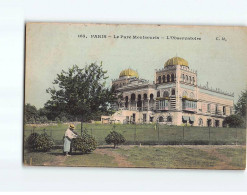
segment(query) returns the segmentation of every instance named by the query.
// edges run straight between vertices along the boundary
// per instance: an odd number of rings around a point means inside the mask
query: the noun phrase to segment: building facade
[[[208,85],[204,86],[200,86],[197,82],[198,78],[197,71],[191,70],[186,60],[179,57],[173,57],[164,64],[164,68],[155,71],[155,79],[153,83],[149,83],[149,81],[140,78],[137,72],[131,69],[124,70],[120,73],[119,78],[112,81],[121,97],[117,103],[117,112],[110,116],[102,116],[101,119],[102,123],[110,123],[114,122],[121,123],[151,123],[156,122],[171,125],[182,125],[205,126],[221,127],[224,126],[223,121],[225,117],[233,113],[234,98],[234,94],[221,91],[220,89],[209,88]]]

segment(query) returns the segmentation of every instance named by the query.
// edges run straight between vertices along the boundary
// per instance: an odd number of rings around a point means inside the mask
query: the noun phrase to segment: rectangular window
[[[147,116],[146,114],[143,114],[143,122],[146,122]]]
[[[226,115],[226,108],[227,107],[223,106],[223,115]]]
[[[211,107],[209,103],[207,106],[207,112],[211,112]]]
[[[158,106],[159,106],[159,110],[162,110],[167,109],[168,105],[168,101],[166,100],[160,100]]]

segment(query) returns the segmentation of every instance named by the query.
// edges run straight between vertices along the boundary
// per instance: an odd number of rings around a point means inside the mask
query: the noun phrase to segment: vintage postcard
[[[26,23],[25,76],[24,128],[23,137],[23,163],[27,166],[71,166],[94,167],[169,168],[212,169],[246,169],[246,127],[247,69],[247,27],[197,26],[145,25],[89,24],[63,23]]]

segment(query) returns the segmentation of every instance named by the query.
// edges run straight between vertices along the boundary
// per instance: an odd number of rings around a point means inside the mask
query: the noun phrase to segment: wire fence
[[[203,127],[181,126],[172,126],[156,124],[152,125],[140,125],[128,124],[124,125],[114,124],[108,125],[102,124],[98,125],[94,124],[83,124],[83,131],[93,136],[96,140],[99,145],[106,145],[105,138],[111,131],[115,131],[120,133],[124,136],[126,140],[125,144],[130,145],[135,145],[139,144],[148,145],[242,145],[246,143],[246,129],[238,128],[225,128]],[[54,140],[56,145],[63,145],[63,138],[66,128],[63,129],[57,128],[52,129],[48,127],[41,129],[24,129],[24,140],[33,132],[42,133],[46,133],[51,136]],[[79,134],[81,134],[79,124],[75,131]]]

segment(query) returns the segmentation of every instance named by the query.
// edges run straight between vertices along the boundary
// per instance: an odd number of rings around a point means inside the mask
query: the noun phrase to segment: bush
[[[36,133],[32,133],[26,140],[27,148],[29,151],[42,152],[46,152],[50,150],[54,145],[54,142],[52,138],[45,133],[41,134]]]
[[[66,117],[64,116],[61,117],[61,122],[67,122],[68,121]]]
[[[48,120],[46,116],[41,116],[39,119],[41,123],[48,123]]]
[[[61,121],[59,117],[56,117],[55,120],[57,123],[61,123]]]
[[[83,153],[84,154],[89,153],[95,150],[97,145],[97,143],[95,139],[95,138],[90,135],[86,133],[83,134],[83,135],[73,139],[72,142],[72,150],[75,151],[79,151]]]
[[[31,133],[26,140],[26,148],[31,151],[32,151],[33,146],[36,140],[39,135],[38,133]]]
[[[117,145],[122,144],[126,141],[123,135],[115,131],[111,131],[110,134],[109,133],[105,139],[106,143],[109,144],[114,144],[114,148],[116,148]]]
[[[243,127],[244,122],[241,116],[237,115],[231,115],[227,117],[226,117],[223,122],[225,124],[229,125],[229,127],[234,128],[239,127]]]

